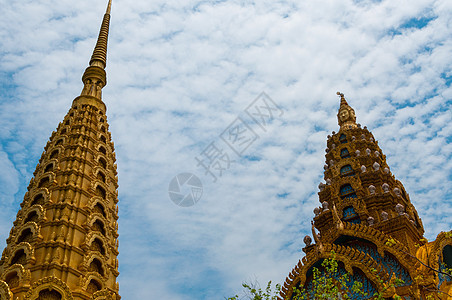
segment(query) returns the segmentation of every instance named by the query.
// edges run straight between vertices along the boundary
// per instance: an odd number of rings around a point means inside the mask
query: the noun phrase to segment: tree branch
[[[448,296],[448,297],[452,297],[452,295],[449,294],[440,290],[436,290],[438,289],[434,290],[428,289],[426,288],[427,291],[433,292],[442,293]]]
[[[433,271],[439,273],[437,274],[442,274],[447,276],[452,279],[452,275],[448,273],[444,272],[440,270],[435,269],[428,265],[423,262],[415,256],[414,256],[409,253],[402,250],[398,250],[409,256],[415,259],[424,266]]]

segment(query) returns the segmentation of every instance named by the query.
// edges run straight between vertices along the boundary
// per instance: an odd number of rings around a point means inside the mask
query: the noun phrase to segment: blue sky
[[[427,238],[433,240],[440,231],[451,230],[451,131],[452,2],[447,0],[379,1],[246,1],[135,1],[113,0],[107,68],[108,83],[103,92],[110,128],[115,145],[119,175],[120,291],[124,299],[221,299],[239,292],[242,281],[282,282],[302,255],[303,237],[309,233],[313,207],[318,207],[317,186],[323,179],[324,152],[327,134],[338,130],[336,115],[339,104],[336,92],[342,91],[356,112],[358,122],[372,131],[387,158],[391,171],[405,186],[424,223]],[[82,88],[81,77],[92,52],[107,1],[21,1],[0,1],[0,129],[0,245],[2,249],[37,162],[51,133],[57,126]],[[227,150],[219,135],[239,116],[249,123],[259,137],[240,157],[229,154],[235,160],[215,183],[194,160],[213,142]],[[177,207],[168,196],[168,183],[181,172],[195,173],[203,183],[203,196],[197,204],[189,208]],[[252,124],[244,110],[264,91],[282,110],[264,130]]]

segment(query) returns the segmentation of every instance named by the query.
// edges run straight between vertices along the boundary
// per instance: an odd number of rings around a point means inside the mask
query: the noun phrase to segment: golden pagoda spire
[[[446,232],[442,232],[435,242],[427,243],[423,236],[424,230],[422,222],[402,183],[391,172],[385,156],[374,136],[367,128],[355,123],[355,114],[342,93],[338,92],[340,99],[340,108],[337,116],[340,127],[339,133],[334,131],[328,137],[325,157],[324,174],[325,183],[319,184],[319,201],[322,206],[314,209],[314,218],[311,224],[311,231],[317,247],[311,247],[312,238],[308,235],[304,239],[306,246],[302,249],[306,254],[287,277],[280,294],[282,299],[292,299],[294,295],[293,289],[306,290],[308,296],[320,291],[314,287],[316,279],[313,270],[320,266],[319,273],[321,277],[329,272],[323,263],[327,257],[335,259],[339,274],[349,273],[347,279],[351,284],[361,282],[363,295],[351,290],[346,291],[350,298],[359,299],[373,299],[375,294],[382,294],[385,299],[398,295],[404,299],[427,299],[434,294],[437,299],[446,299],[447,295],[441,295],[450,289],[450,283],[430,269],[419,267],[421,261],[426,266],[439,266],[448,264],[444,254],[452,243],[452,237],[445,241]],[[394,279],[400,279],[400,284],[394,285]],[[340,284],[339,277],[332,280]]]
[[[109,0],[107,7],[106,14],[105,12],[99,33],[98,39],[89,63],[89,67],[85,71],[83,75],[82,80],[84,84],[84,87],[81,93],[81,96],[91,96],[97,98],[97,100],[101,100],[102,96],[101,90],[107,83],[106,73],[105,71],[107,56],[107,50],[109,27],[110,20],[111,4],[112,0]]]
[[[343,93],[337,92],[337,95],[341,97],[340,107],[338,113],[337,118],[338,116],[338,123],[342,130],[343,129],[347,129],[356,128],[357,126],[356,122],[356,118],[354,110],[351,106],[349,106],[345,98]]]
[[[106,49],[111,6],[110,0],[104,17],[96,46],[88,67],[83,76],[84,88],[81,95],[73,100],[72,106],[47,143],[28,187],[0,260],[0,299],[13,300],[33,300],[38,299],[61,300],[119,300],[118,267],[118,183],[114,147],[108,127],[105,104],[101,100],[101,89],[106,83]]]

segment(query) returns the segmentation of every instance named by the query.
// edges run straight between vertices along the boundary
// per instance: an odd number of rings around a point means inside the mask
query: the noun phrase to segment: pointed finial
[[[337,91],[337,95],[341,98],[340,106],[337,117],[338,117],[338,124],[342,129],[344,124],[345,126],[346,124],[345,129],[349,129],[357,127],[356,122],[356,118],[355,113],[352,107],[349,106],[347,102],[343,93]]]
[[[336,93],[336,94],[341,97],[341,106],[344,105],[348,105],[347,100],[346,102],[345,97],[343,93],[339,92]]]
[[[106,14],[110,14],[111,10],[111,6],[112,0],[109,0],[106,12]]]
[[[81,96],[92,96],[100,100],[101,100],[102,96],[102,89],[107,83],[106,73],[105,71],[107,56],[107,47],[109,28],[110,17],[111,7],[112,0],[109,0],[106,11],[103,18],[96,45],[90,60],[88,68],[85,71],[82,77],[82,80],[84,84],[84,87],[81,93]],[[102,107],[106,106],[103,103]]]
[[[98,66],[105,69],[106,65],[107,53],[107,47],[109,28],[110,17],[111,7],[111,0],[109,0],[106,12],[103,19],[98,38],[93,54],[90,61],[90,66]]]

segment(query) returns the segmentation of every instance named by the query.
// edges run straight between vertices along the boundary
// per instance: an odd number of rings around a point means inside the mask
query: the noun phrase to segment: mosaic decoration
[[[358,215],[352,205],[348,207],[344,208],[343,213],[343,220],[347,222],[350,222],[356,224],[360,224],[361,222]]]

